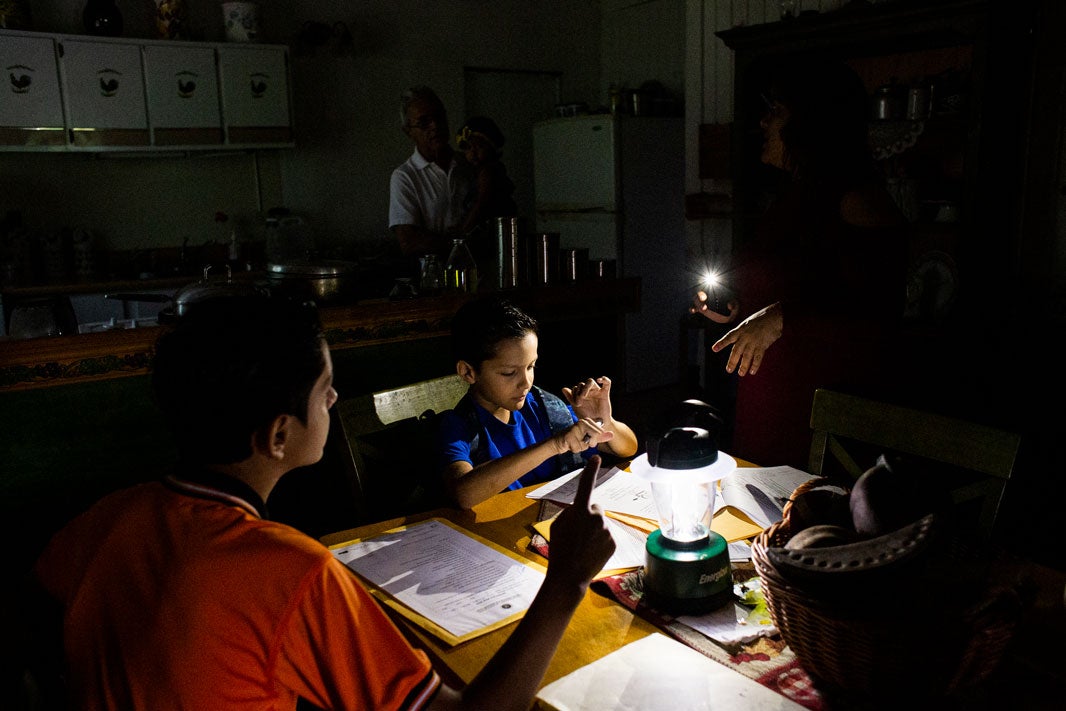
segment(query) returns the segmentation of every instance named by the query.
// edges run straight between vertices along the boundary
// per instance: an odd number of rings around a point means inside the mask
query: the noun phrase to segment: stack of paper
[[[560,711],[606,711],[617,710],[666,711],[799,711],[804,707],[737,672],[662,634],[655,633],[627,645],[544,687],[536,696],[540,708]]]

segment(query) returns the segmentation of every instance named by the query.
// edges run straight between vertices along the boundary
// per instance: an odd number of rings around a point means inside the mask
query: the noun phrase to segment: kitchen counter
[[[162,327],[144,327],[133,329],[19,340],[0,341],[0,391],[30,389],[146,374],[150,365],[152,349]],[[333,351],[444,336],[448,333],[451,317],[459,306],[472,296],[464,294],[446,294],[398,301],[371,299],[348,305],[322,306],[321,316],[327,340]],[[639,311],[642,287],[639,278],[586,280],[574,284],[501,291],[546,324],[574,320],[587,320]]]

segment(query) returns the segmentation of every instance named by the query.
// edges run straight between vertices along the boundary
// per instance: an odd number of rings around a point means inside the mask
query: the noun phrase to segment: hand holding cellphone
[[[730,299],[729,291],[723,284],[720,276],[715,271],[708,271],[704,275],[700,288],[706,296],[704,303],[707,309],[715,312],[723,316],[730,316],[730,311],[728,306]]]

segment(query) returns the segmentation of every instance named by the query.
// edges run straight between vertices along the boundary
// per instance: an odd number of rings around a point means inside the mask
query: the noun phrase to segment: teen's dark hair
[[[283,413],[307,422],[309,393],[325,368],[322,331],[315,306],[276,296],[229,296],[193,303],[172,330],[158,338],[151,377],[155,399],[168,421],[185,464],[224,464],[245,460],[251,453],[251,436]]]
[[[538,325],[536,320],[508,300],[496,297],[482,297],[465,303],[454,315],[451,326],[453,354],[456,360],[467,361],[477,370],[484,361],[494,357],[501,340],[520,339],[530,333],[538,335]]]
[[[796,177],[823,181],[834,180],[848,182],[858,178],[867,178],[876,168],[871,155],[868,133],[869,97],[862,79],[843,61],[813,58],[786,61],[773,70],[767,97],[789,108],[789,118],[780,133]]]

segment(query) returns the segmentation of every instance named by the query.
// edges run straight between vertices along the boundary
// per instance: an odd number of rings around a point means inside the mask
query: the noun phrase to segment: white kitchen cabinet
[[[65,126],[56,61],[55,39],[48,37],[4,37],[0,43],[0,64],[3,68],[6,80],[2,89],[3,98],[0,102],[0,147],[7,148],[36,147],[61,148],[66,143]]]
[[[215,54],[214,49],[209,47],[186,47],[163,45],[144,47],[144,68],[148,100],[148,114],[151,126],[154,146],[220,145],[223,138]]]
[[[239,48],[228,45],[218,48],[223,116],[228,144],[237,145],[291,143],[292,137],[286,47],[271,47]]]
[[[70,129],[70,139],[74,146],[123,147],[149,146],[150,142],[140,45],[131,43],[101,42],[63,38],[60,42],[60,73]]]
[[[7,77],[0,106],[0,151],[162,151],[208,149],[214,150],[289,147],[293,146],[288,55],[286,46],[76,36],[0,29],[0,61]]]

